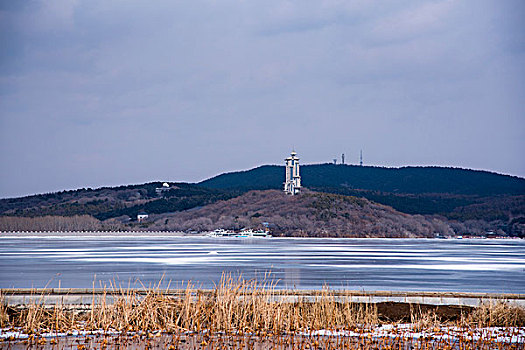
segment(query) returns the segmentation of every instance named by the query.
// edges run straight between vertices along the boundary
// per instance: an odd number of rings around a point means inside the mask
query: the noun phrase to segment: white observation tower
[[[298,154],[294,151],[292,151],[291,156],[285,159],[285,176],[286,174],[284,185],[284,192],[291,195],[294,195],[299,193],[301,186],[301,178],[299,172],[299,158],[295,156]]]

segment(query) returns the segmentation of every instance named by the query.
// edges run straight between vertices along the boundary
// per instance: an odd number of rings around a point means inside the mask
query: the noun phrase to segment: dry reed
[[[204,293],[188,282],[181,297],[171,295],[158,284],[140,291],[112,286],[96,297],[93,293],[93,303],[89,309],[80,312],[60,304],[45,306],[43,295],[21,309],[9,308],[0,293],[0,324],[2,328],[19,327],[29,334],[46,330],[65,332],[77,329],[86,330],[116,330],[122,333],[141,331],[150,332],[159,330],[169,333],[179,333],[183,331],[234,334],[255,334],[259,335],[308,333],[318,330],[336,330],[368,329],[382,322],[376,306],[371,303],[353,303],[349,297],[336,295],[326,287],[308,297],[292,296],[290,300],[275,291],[275,282],[265,279],[261,282],[224,275],[211,293]],[[525,327],[525,310],[502,302],[484,304],[462,318],[459,324],[470,327],[503,326]],[[411,310],[411,322],[417,330],[436,328],[444,323],[432,312],[424,313],[415,305]]]
[[[3,294],[1,290],[0,293],[0,328],[4,328],[8,326],[10,323],[10,318],[8,313],[7,304],[7,303]]]
[[[250,332],[273,333],[304,331],[323,329],[347,329],[360,325],[372,325],[378,322],[377,310],[373,304],[353,304],[349,299],[343,300],[336,298],[328,288],[324,288],[309,298],[299,297],[291,301],[277,297],[274,281],[245,280],[240,277],[234,278],[230,275],[223,275],[213,292],[205,294],[196,289],[191,283],[187,284],[182,297],[175,297],[169,294],[158,285],[141,291],[120,288],[104,289],[102,295],[94,295],[90,310],[79,313],[60,304],[45,306],[44,295],[20,309],[9,309],[3,301],[0,307],[0,321],[3,327],[20,327],[27,332],[42,330],[67,331],[73,329],[95,330],[144,331],[163,330],[169,332],[182,330],[199,332],[205,329],[215,332]]]
[[[504,300],[498,301],[491,301],[483,303],[478,307],[464,320],[467,323],[480,327],[492,327],[496,326],[505,327],[525,327],[525,309],[516,305],[512,305]]]

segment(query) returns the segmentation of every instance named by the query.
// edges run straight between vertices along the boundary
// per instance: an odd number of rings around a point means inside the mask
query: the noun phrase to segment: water
[[[43,287],[92,288],[94,280],[96,287],[115,281],[117,285],[137,287],[156,284],[164,275],[163,287],[171,280],[171,287],[180,287],[183,281],[192,280],[198,287],[212,288],[223,272],[241,274],[246,279],[257,277],[260,281],[268,271],[280,288],[319,289],[326,284],[335,289],[368,290],[440,291],[525,293],[525,240],[437,240],[415,239],[257,239],[164,237],[12,238],[0,238],[0,288]]]

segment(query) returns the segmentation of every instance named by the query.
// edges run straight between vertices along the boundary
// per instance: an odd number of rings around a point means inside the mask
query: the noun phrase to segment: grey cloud
[[[525,90],[523,61],[524,33],[520,15],[525,7],[520,1],[390,1],[384,4],[367,1],[269,1],[265,2],[213,1],[51,1],[38,0],[16,7],[1,4],[0,39],[8,49],[0,54],[0,160],[7,169],[0,180],[0,195],[8,196],[77,187],[109,185],[155,180],[196,181],[222,172],[279,162],[294,145],[305,162],[325,162],[344,152],[350,161],[357,162],[359,149],[364,148],[365,163],[389,166],[427,164],[462,166],[525,175],[522,151],[525,147],[524,108],[521,102]]]

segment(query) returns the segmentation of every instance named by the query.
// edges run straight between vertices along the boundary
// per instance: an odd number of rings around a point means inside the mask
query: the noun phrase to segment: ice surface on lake
[[[224,271],[242,275],[246,279],[254,277],[262,279],[268,271],[281,288],[320,289],[326,283],[333,289],[372,290],[443,291],[525,293],[525,240],[440,240],[418,239],[245,239],[198,237],[194,238],[137,236],[133,237],[55,237],[53,238],[0,238],[0,287],[58,287],[72,287],[91,288],[94,278],[104,284],[114,281],[123,285],[140,286],[139,280],[145,285],[157,283],[164,274],[164,281],[174,287],[182,285],[182,281],[192,280],[197,287],[212,288]]]

